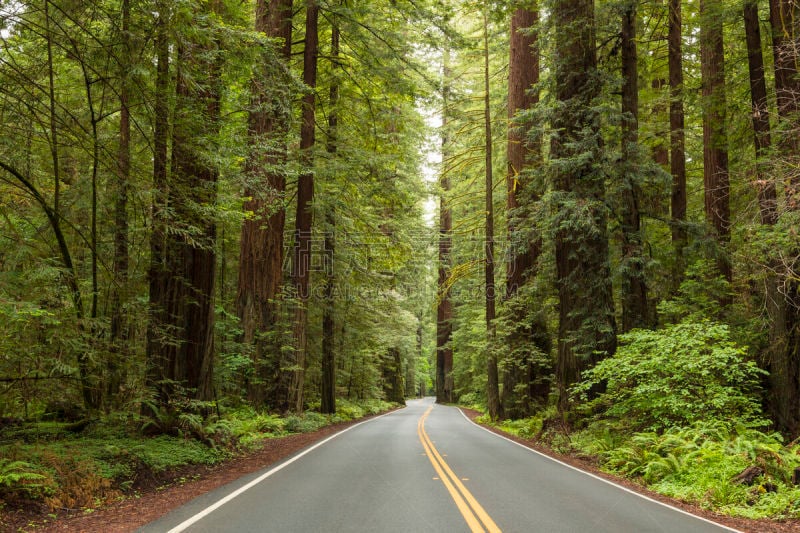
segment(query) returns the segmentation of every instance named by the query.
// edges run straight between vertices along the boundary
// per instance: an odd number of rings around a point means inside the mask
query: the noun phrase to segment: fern
[[[35,466],[29,463],[22,461],[12,461],[5,459],[0,459],[0,487],[10,491],[17,491],[21,490],[29,492],[42,486],[41,482],[47,479],[44,475],[34,472]]]

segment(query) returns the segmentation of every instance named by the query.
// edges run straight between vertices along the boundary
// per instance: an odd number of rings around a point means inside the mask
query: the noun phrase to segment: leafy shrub
[[[345,400],[338,400],[336,407],[336,418],[340,421],[348,421],[357,419],[363,417],[365,414],[365,410],[356,403]]]
[[[757,518],[769,517],[774,518],[800,517],[800,489],[792,485],[789,478],[794,467],[800,465],[799,446],[785,447],[779,434],[767,434],[743,425],[733,426],[728,422],[716,420],[696,422],[692,427],[671,428],[660,434],[653,432],[638,432],[620,441],[618,437],[609,438],[606,433],[598,433],[595,427],[573,436],[572,443],[581,450],[596,455],[605,469],[644,481],[653,489],[668,496],[718,510],[730,515]],[[736,483],[734,478],[748,467],[755,465],[760,466],[765,472],[752,488]],[[767,481],[777,486],[778,493],[767,493],[762,486]]]
[[[40,495],[46,492],[48,485],[48,477],[37,471],[37,467],[30,463],[23,461],[14,461],[0,457],[0,495],[15,493],[35,498]]]
[[[201,442],[191,439],[178,439],[167,436],[160,436],[138,442],[134,441],[132,446],[124,447],[122,453],[131,457],[145,466],[153,472],[161,472],[169,468],[191,464],[214,464],[231,454],[227,452],[211,448]]]
[[[485,398],[480,394],[476,392],[467,392],[460,395],[459,398],[459,404],[468,408],[474,409],[475,410],[482,411],[486,409]]]
[[[764,372],[746,358],[745,350],[730,341],[727,326],[707,321],[699,322],[684,322],[657,330],[635,330],[619,337],[621,344],[615,356],[603,360],[584,374],[584,380],[573,389],[585,400],[592,386],[604,382],[607,391],[587,404],[595,414],[595,419],[610,418],[632,430],[662,431],[667,428],[689,426],[703,419],[737,420],[750,426],[764,425],[757,396],[759,378]]]
[[[499,426],[502,430],[520,437],[523,438],[529,439],[533,438],[541,432],[543,425],[543,420],[541,416],[528,417],[530,418],[514,420],[505,420]]]
[[[291,433],[301,433],[314,431],[321,428],[327,424],[327,417],[318,413],[312,412],[307,412],[302,416],[290,415],[285,420],[285,430]]]

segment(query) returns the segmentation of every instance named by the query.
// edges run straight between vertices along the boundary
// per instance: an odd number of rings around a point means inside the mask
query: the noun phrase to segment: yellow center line
[[[418,435],[428,457],[437,473],[453,499],[462,515],[468,524],[472,532],[478,532],[501,533],[499,528],[447,464],[430,439],[424,429],[424,423],[434,406],[430,406],[418,422]]]

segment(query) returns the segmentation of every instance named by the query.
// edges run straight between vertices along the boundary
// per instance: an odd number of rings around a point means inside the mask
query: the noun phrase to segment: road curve
[[[409,401],[406,408],[351,427],[273,467],[248,476],[198,498],[139,530],[144,533],[189,531],[194,532],[440,532],[634,532],[719,532],[732,530],[659,503],[541,455],[476,426],[456,408],[434,405],[431,399]]]

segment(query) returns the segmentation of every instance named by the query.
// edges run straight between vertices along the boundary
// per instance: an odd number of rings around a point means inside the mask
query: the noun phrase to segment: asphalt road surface
[[[355,425],[273,467],[206,494],[139,530],[143,532],[340,532],[458,532],[462,531],[509,532],[719,532],[732,530],[653,501],[605,481],[548,458],[476,426],[456,408],[435,405],[431,399],[409,401],[407,408]]]

